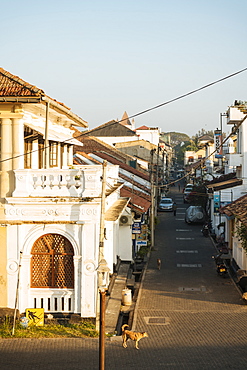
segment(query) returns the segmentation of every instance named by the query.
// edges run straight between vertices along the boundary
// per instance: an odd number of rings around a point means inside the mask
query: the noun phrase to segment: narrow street
[[[177,204],[177,213],[175,217],[172,212],[159,213],[159,221],[155,233],[155,248],[151,253],[150,259],[146,270],[137,304],[137,310],[134,320],[135,331],[147,331],[149,337],[141,340],[139,344],[140,350],[135,350],[133,341],[128,341],[128,348],[123,349],[120,338],[114,341],[106,340],[106,369],[199,369],[246,369],[247,353],[247,306],[243,301],[239,292],[229,277],[225,278],[217,276],[214,262],[211,255],[215,254],[215,249],[210,239],[202,236],[201,225],[189,225],[184,222],[184,213],[188,205],[183,204],[183,197],[176,187],[172,187],[171,195]],[[98,369],[98,339],[76,339],[42,339],[30,340],[26,339],[0,340],[1,360],[1,368],[6,370],[21,369],[94,369]],[[157,269],[157,257],[162,260],[161,270]]]
[[[217,369],[221,368],[240,369],[246,368],[247,322],[247,306],[243,301],[239,292],[230,277],[224,278],[220,277],[216,274],[215,263],[211,256],[215,254],[215,248],[209,238],[203,237],[201,231],[202,225],[186,224],[184,220],[185,210],[189,205],[183,203],[183,197],[177,187],[172,189],[171,195],[177,204],[177,213],[175,217],[172,213],[159,213],[160,222],[156,229],[156,236],[155,249],[152,253],[146,273],[139,302],[137,320],[135,329],[141,331],[148,331],[150,339],[143,339],[140,346],[147,356],[145,363],[153,364],[154,369]],[[161,271],[157,270],[156,259],[161,257],[162,263]]]

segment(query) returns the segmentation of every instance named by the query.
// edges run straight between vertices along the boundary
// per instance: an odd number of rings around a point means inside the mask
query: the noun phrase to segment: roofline
[[[55,108],[60,110],[82,126],[84,127],[88,127],[88,123],[78,116],[72,112],[71,111],[70,109],[65,107],[65,106],[51,98],[50,98],[46,95],[41,97],[41,100],[46,102],[47,103],[48,103]]]

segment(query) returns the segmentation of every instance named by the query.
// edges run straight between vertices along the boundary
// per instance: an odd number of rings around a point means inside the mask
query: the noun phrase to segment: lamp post
[[[104,370],[105,368],[105,303],[106,293],[109,283],[109,272],[110,270],[105,259],[101,259],[99,263],[99,265],[97,269],[98,273],[98,286],[100,298],[100,316],[99,337],[99,368],[100,370]]]

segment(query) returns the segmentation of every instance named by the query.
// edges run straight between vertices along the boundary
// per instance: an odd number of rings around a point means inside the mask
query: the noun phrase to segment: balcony
[[[246,116],[239,108],[234,106],[229,108],[227,114],[227,124],[237,124]]]
[[[101,166],[85,166],[83,167],[79,167],[75,169],[40,169],[36,170],[32,169],[18,170],[14,170],[15,178],[15,189],[12,194],[12,197],[16,198],[25,197],[99,197],[101,194],[101,189],[102,187],[100,179],[102,172]]]

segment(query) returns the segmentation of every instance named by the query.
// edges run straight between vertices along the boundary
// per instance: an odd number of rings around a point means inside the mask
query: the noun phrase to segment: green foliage
[[[246,254],[247,254],[247,230],[246,226],[242,223],[241,222],[237,225],[236,226],[236,234],[239,240],[240,241],[241,241],[242,248],[244,249]]]
[[[183,142],[191,140],[190,139],[190,138],[187,134],[176,132],[167,132],[165,133],[161,133],[161,138],[166,142],[171,143],[169,144],[173,147],[177,145],[179,145]]]
[[[98,337],[98,333],[95,329],[95,325],[90,322],[85,322],[78,324],[70,324],[64,325],[56,324],[49,324],[42,326],[32,326],[27,328],[23,328],[17,320],[15,328],[14,335],[12,335],[12,324],[6,316],[4,323],[0,325],[0,337],[5,338],[11,338],[9,337],[18,338],[55,338],[68,337],[72,338],[83,337]]]
[[[191,193],[188,197],[188,202],[192,205],[202,206],[206,211],[206,208],[208,200],[208,196],[206,188],[203,184],[198,184],[200,185],[195,185],[192,192]]]
[[[142,246],[137,253],[137,256],[141,258],[145,257],[148,253],[149,252],[149,248],[146,246]]]

